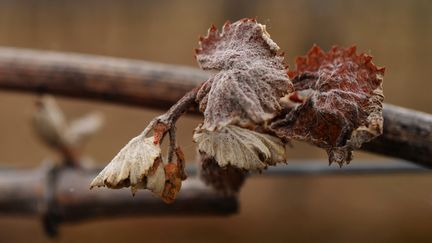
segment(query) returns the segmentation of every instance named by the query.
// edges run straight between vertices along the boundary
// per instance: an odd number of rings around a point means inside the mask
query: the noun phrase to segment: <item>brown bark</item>
[[[168,108],[189,91],[200,84],[208,78],[208,73],[200,70],[184,66],[161,64],[142,61],[97,56],[93,55],[76,54],[9,48],[0,48],[0,89],[5,89],[30,92],[49,93],[72,97],[106,101],[131,105],[161,108]]]
[[[176,201],[171,204],[166,204],[159,198],[146,191],[140,191],[134,198],[128,189],[114,190],[103,188],[89,190],[90,183],[99,170],[64,168],[55,168],[46,167],[32,170],[4,169],[0,171],[0,214],[31,216],[46,216],[53,217],[59,222],[75,222],[102,217],[109,217],[163,215],[228,215],[237,212],[238,204],[236,197],[226,197],[217,193],[197,179],[192,178],[185,181]]]
[[[157,64],[148,62],[78,54],[66,54],[51,52],[6,48],[0,48],[0,89],[4,89],[31,92],[45,92],[72,97],[92,99],[146,107],[167,109],[177,102],[185,93],[199,85],[208,78],[209,74],[197,69],[173,65]],[[384,110],[384,134],[363,146],[363,150],[409,160],[416,163],[427,166],[432,166],[432,115],[390,105],[385,105]]]
[[[128,189],[115,190],[104,188],[88,189],[90,182],[101,168],[89,169],[82,169],[66,168],[60,169],[47,166],[35,169],[0,169],[0,215],[42,216],[48,212],[53,213],[64,222],[76,222],[97,217],[110,217],[150,215],[227,215],[237,212],[238,203],[235,197],[225,197],[213,191],[199,180],[192,178],[185,181],[181,192],[173,204],[165,204],[161,199],[157,198],[147,191],[139,191],[134,198]],[[401,161],[395,161],[395,163],[383,162],[368,163],[365,161],[341,168],[328,166],[320,161],[293,161],[290,166],[276,167],[271,167],[263,173],[264,176],[309,175],[318,175],[335,174],[343,175],[360,174],[411,173],[428,172],[424,168]],[[196,166],[188,166],[187,171],[190,176],[198,174]]]
[[[171,204],[165,203],[145,190],[133,197],[129,190],[111,190],[103,188],[90,191],[88,186],[97,173],[97,170],[84,170],[65,167],[60,168],[52,167],[44,167],[33,170],[16,170],[10,169],[0,170],[0,214],[7,215],[19,215],[29,217],[41,217],[45,231],[52,236],[56,236],[59,224],[67,222],[77,222],[105,217],[120,217],[129,216],[133,217],[144,216],[177,216],[182,215],[193,216],[216,215],[220,216],[234,214],[238,209],[238,202],[236,196],[224,196],[216,192],[197,179],[190,179],[183,183],[183,187],[175,202]]]
[[[102,168],[88,169],[78,169],[65,167],[61,169],[48,166],[35,169],[16,169],[0,168],[0,214],[5,215],[41,216],[49,212],[56,214],[64,222],[76,222],[97,217],[110,217],[150,215],[227,215],[237,212],[238,203],[235,197],[225,197],[213,191],[199,180],[190,178],[184,182],[181,193],[173,204],[167,204],[147,191],[139,191],[134,198],[128,189],[115,190],[104,188],[89,190],[89,183]],[[329,174],[340,175],[371,174],[376,173],[381,174],[429,172],[428,170],[418,166],[401,161],[390,162],[373,162],[363,161],[341,168],[328,165],[319,161],[301,161],[293,161],[290,166],[272,167],[263,172],[262,176],[311,175],[325,175]],[[187,166],[187,172],[191,177],[198,174],[196,166]]]
[[[432,115],[425,113],[411,110],[385,103],[383,111],[384,121],[383,134],[366,144],[362,148],[363,150],[393,157],[401,158],[410,161],[429,167],[432,167]]]
[[[74,223],[87,220],[94,220],[100,218],[150,216],[179,216],[183,215],[190,216],[200,216],[207,215],[220,216],[233,214],[238,211],[238,201],[235,195],[223,195],[215,192],[196,179],[189,179],[184,182],[182,190],[173,204],[166,204],[159,198],[146,191],[140,191],[134,198],[128,190],[112,190],[101,188],[90,191],[88,187],[91,180],[100,169],[77,169],[65,167],[61,168],[47,166],[36,169],[23,170],[0,168],[0,215],[15,215],[27,217],[37,217],[41,218],[46,231],[51,235],[56,235],[59,223]],[[353,164],[342,169],[326,165],[320,161],[299,161],[283,167],[272,167],[265,171],[263,175],[276,176],[307,176],[332,174],[337,175],[374,174],[415,173],[428,172],[428,170],[418,166],[401,161],[371,163],[367,161]],[[190,166],[186,169],[191,176],[197,174],[197,167]]]

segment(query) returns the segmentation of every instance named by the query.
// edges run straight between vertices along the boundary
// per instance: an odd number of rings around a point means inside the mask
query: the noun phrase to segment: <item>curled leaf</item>
[[[147,138],[141,134],[130,141],[112,160],[99,174],[91,183],[91,188],[104,186],[116,189],[130,186],[133,194],[140,188],[147,188],[157,195],[161,196],[165,186],[165,178],[164,166],[161,157],[161,150],[159,145],[153,142],[154,138],[150,137]]]
[[[232,165],[228,165],[224,167],[220,167],[213,157],[209,157],[204,153],[199,153],[200,160],[200,164],[201,168],[200,173],[200,178],[207,184],[213,187],[217,191],[221,192],[225,195],[230,195],[238,193],[245,180],[247,175],[247,171],[243,169],[240,169]]]
[[[117,189],[125,187],[130,187],[133,194],[139,189],[148,189],[167,203],[173,202],[181,187],[182,181],[186,179],[186,175],[184,171],[185,163],[183,154],[179,147],[174,150],[177,158],[177,162],[164,163],[162,159],[160,144],[155,143],[155,136],[145,138],[144,133],[140,135],[132,139],[112,160],[99,174],[91,183],[91,188],[105,186],[109,188]]]
[[[355,47],[345,49],[334,47],[327,53],[315,45],[305,57],[299,57],[296,61],[296,70],[289,73],[293,81],[296,92],[291,93],[282,99],[282,103],[286,104],[284,113],[274,120],[270,127],[278,137],[306,141],[323,148],[327,150],[330,162],[336,162],[340,164],[349,163],[352,158],[352,150],[360,148],[362,144],[369,141],[382,133],[382,104],[383,100],[382,83],[385,68],[376,67],[371,61],[372,57],[366,54],[356,54]]]
[[[177,194],[181,188],[182,181],[186,179],[187,177],[184,171],[185,164],[184,155],[180,148],[177,147],[175,150],[177,161],[169,163],[165,166],[165,176],[166,178],[164,190],[162,195],[162,199],[167,203],[173,202]]]
[[[263,124],[276,116],[281,108],[278,100],[292,90],[292,85],[285,70],[283,63],[283,56],[277,52],[279,48],[271,39],[264,26],[258,23],[253,19],[243,19],[231,24],[226,22],[220,34],[213,25],[209,30],[207,36],[200,38],[200,48],[196,50],[196,57],[199,64],[204,70],[218,70],[198,91],[197,98],[205,118],[203,128],[212,131],[230,124],[253,128],[257,125]]]
[[[206,157],[213,158],[220,167],[233,166],[240,169],[249,170],[260,170],[264,169],[269,165],[273,165],[286,162],[286,152],[284,144],[279,138],[266,134],[259,133],[251,130],[232,125],[228,125],[216,131],[209,131],[198,127],[195,132],[193,139],[198,145],[198,151]]]

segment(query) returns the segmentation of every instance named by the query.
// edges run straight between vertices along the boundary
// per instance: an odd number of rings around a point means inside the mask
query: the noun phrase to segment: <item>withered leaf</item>
[[[213,70],[218,71],[201,87],[196,98],[205,117],[203,128],[212,131],[230,124],[238,125],[244,127],[253,127],[264,123],[275,117],[281,109],[279,99],[292,90],[292,84],[289,79],[283,64],[283,56],[278,53],[279,48],[271,39],[264,26],[258,23],[253,19],[243,19],[231,24],[227,22],[220,33],[213,25],[209,30],[207,36],[200,38],[200,48],[196,50],[196,57],[199,64],[204,70]]]
[[[269,165],[273,165],[286,162],[286,152],[284,143],[279,138],[266,134],[260,133],[233,125],[228,125],[216,131],[209,131],[198,127],[194,134],[194,140],[198,145],[198,150],[202,156],[204,156],[214,159],[220,167],[225,167],[230,165],[240,169],[248,170],[260,170],[264,169]]]
[[[187,177],[184,170],[185,166],[185,162],[184,155],[180,148],[178,146],[175,150],[177,161],[169,163],[165,166],[165,186],[161,198],[167,203],[172,203],[174,200],[177,194],[181,189],[182,181],[186,179]]]
[[[160,145],[154,143],[154,138],[150,137],[146,138],[141,134],[130,141],[112,160],[99,174],[91,183],[91,187],[99,187],[104,186],[115,189],[130,186],[133,194],[140,188],[147,188],[157,195],[161,196],[165,186],[165,177],[164,166],[161,159],[161,152]]]
[[[326,149],[328,153],[330,162],[336,162],[340,164],[349,163],[352,158],[352,150],[360,148],[362,144],[369,141],[382,133],[382,104],[383,100],[382,83],[385,68],[376,67],[371,61],[372,57],[366,54],[356,54],[355,47],[344,49],[335,46],[327,53],[315,45],[305,57],[299,57],[296,61],[296,69],[289,73],[296,91],[283,98],[286,106],[283,114],[273,121],[270,127],[280,138],[303,140]]]
[[[199,154],[200,161],[199,161],[201,169],[200,170],[200,177],[206,184],[211,186],[217,191],[225,195],[232,195],[238,193],[246,178],[248,172],[246,170],[238,168],[232,165],[228,165],[224,167],[220,167],[213,157],[209,157],[204,152]]]

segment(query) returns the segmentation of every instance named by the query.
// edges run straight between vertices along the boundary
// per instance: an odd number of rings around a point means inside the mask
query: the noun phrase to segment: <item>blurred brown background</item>
[[[432,2],[427,0],[403,1],[334,1],[307,0],[303,1],[232,1],[228,0],[202,1],[122,1],[110,0],[88,1],[81,0],[33,1],[2,0],[0,4],[0,45],[61,51],[88,53],[147,60],[158,62],[197,66],[192,54],[198,35],[205,34],[211,23],[221,26],[226,19],[235,20],[245,17],[255,17],[266,25],[272,37],[286,53],[286,57],[291,65],[295,56],[305,54],[314,42],[327,49],[333,44],[345,46],[357,44],[359,50],[371,53],[376,63],[387,67],[384,89],[387,102],[432,113],[432,83],[429,79],[432,74]],[[256,177],[248,180],[240,195],[241,210],[238,215],[225,218],[210,217],[196,218],[134,218],[99,221],[61,227],[61,235],[55,242],[121,242],[126,241],[167,242],[355,242],[432,242],[432,174],[415,175],[291,177],[273,179]],[[29,122],[36,96],[0,91],[0,163],[22,167],[36,167],[43,159],[57,157],[38,141],[34,135]],[[101,110],[106,116],[106,126],[89,144],[87,154],[100,163],[107,163],[128,140],[142,130],[150,118],[161,112],[100,103],[58,98],[68,117],[78,116],[92,110]],[[50,242],[42,232],[40,220],[0,217],[0,242]],[[195,153],[191,138],[192,130],[200,120],[191,117],[180,120],[178,132],[189,161],[193,161]],[[326,164],[324,152],[303,144],[297,144],[289,151],[291,159],[321,158]],[[357,152],[356,158],[376,160],[384,158]]]

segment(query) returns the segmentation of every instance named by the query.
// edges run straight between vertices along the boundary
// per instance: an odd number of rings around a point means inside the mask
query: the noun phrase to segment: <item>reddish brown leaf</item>
[[[327,53],[315,45],[305,57],[299,57],[296,61],[296,69],[289,74],[293,81],[296,92],[290,94],[282,99],[286,105],[284,113],[272,122],[271,129],[281,138],[302,140],[326,149],[329,155],[329,162],[348,163],[352,158],[352,150],[359,148],[363,143],[369,141],[382,133],[382,104],[383,100],[382,83],[384,68],[377,67],[371,61],[372,57],[366,54],[356,54],[355,47],[345,49],[334,47]]]
[[[187,177],[184,170],[185,165],[184,154],[178,146],[175,150],[177,161],[168,163],[164,166],[165,174],[165,185],[161,197],[166,203],[171,203],[174,201],[177,194],[181,190],[182,181],[186,179]]]

